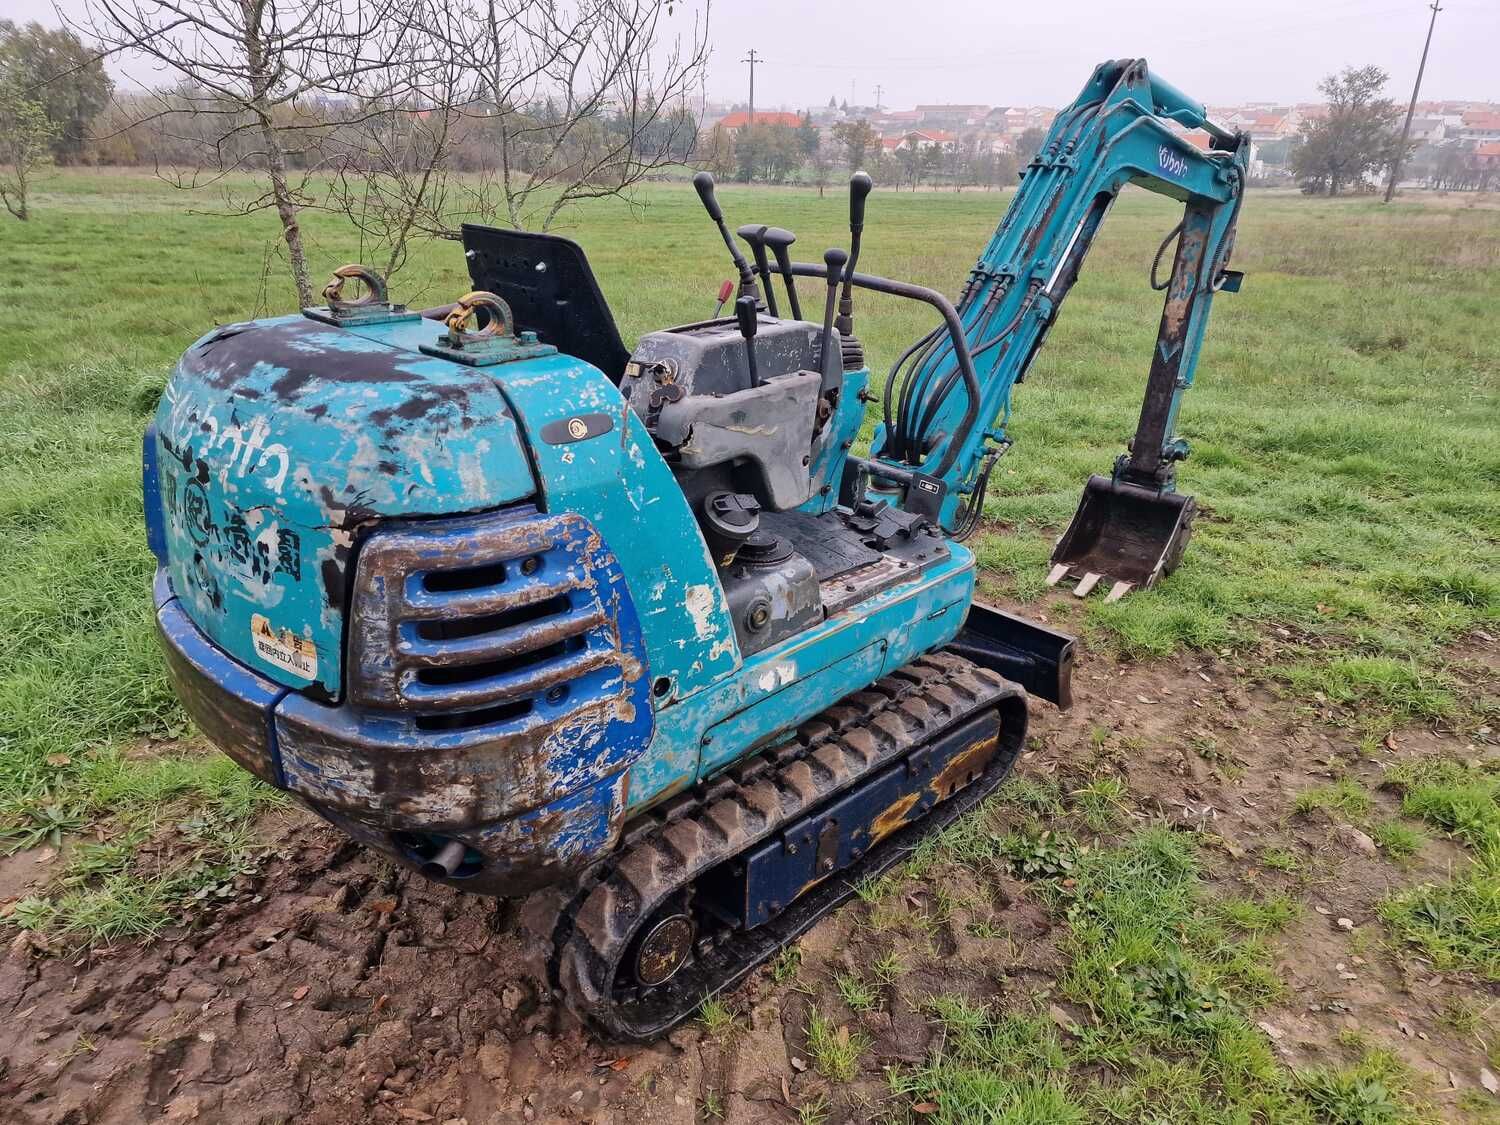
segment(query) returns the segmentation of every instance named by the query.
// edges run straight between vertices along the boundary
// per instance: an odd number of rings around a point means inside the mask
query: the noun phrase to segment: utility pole
[[[1411,99],[1406,116],[1399,145],[1394,155],[1384,198],[1384,203],[1389,203],[1393,197],[1406,147],[1428,55],[1436,17],[1440,9],[1438,0],[1434,0],[1430,7],[1432,12]]]
[[[877,84],[875,91],[875,108],[877,112],[881,109],[881,96],[883,92],[883,85]]]
[[[741,61],[749,64],[749,126],[754,127],[754,83],[755,67],[758,62],[765,61],[759,57],[753,48],[748,51],[747,57]]]

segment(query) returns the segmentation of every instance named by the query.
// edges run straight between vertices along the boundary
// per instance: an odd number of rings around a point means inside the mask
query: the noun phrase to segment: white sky
[[[1379,64],[1393,76],[1388,92],[1400,102],[1408,98],[1429,16],[1425,0],[1242,0],[1235,4],[1158,0],[714,0],[710,22],[714,51],[707,92],[714,99],[744,101],[749,68],[739,61],[752,46],[766,61],[755,69],[758,108],[802,108],[835,97],[869,105],[879,83],[881,104],[895,109],[936,102],[1059,105],[1072,100],[1095,64],[1107,58],[1144,55],[1155,70],[1192,96],[1210,104],[1315,100],[1319,78],[1346,65]],[[1443,0],[1423,88],[1424,97],[1500,100],[1500,0]],[[57,10],[76,12],[83,0],[0,0],[0,17],[58,24]],[[679,0],[674,21],[690,27],[704,0]],[[129,71],[136,78],[150,77],[138,64]]]
[[[757,106],[799,108],[835,97],[872,105],[877,83],[882,86],[881,105],[900,109],[922,102],[1062,105],[1075,97],[1095,65],[1108,58],[1145,56],[1156,71],[1193,97],[1209,103],[1315,100],[1318,80],[1345,65],[1379,64],[1393,76],[1389,92],[1402,102],[1409,98],[1430,13],[1423,0],[1204,0],[1195,3],[1139,0],[718,0],[711,13],[715,53],[708,84],[710,97],[744,101],[749,67],[739,62],[751,46],[768,61],[756,67]],[[1423,88],[1425,96],[1500,100],[1500,0],[1442,0]]]

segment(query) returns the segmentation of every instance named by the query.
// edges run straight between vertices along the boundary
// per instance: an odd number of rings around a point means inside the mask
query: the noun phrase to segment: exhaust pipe
[[[420,873],[431,880],[452,877],[463,862],[467,851],[466,846],[460,841],[450,839],[433,855],[421,864]]]

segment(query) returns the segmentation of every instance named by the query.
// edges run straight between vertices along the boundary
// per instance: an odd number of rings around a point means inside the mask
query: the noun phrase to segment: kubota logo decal
[[[1159,146],[1158,153],[1158,161],[1160,169],[1174,176],[1181,176],[1185,174],[1188,166],[1185,158],[1171,147],[1164,144]]]

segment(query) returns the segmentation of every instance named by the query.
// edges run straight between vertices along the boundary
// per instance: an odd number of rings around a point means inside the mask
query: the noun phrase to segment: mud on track
[[[800,985],[775,983],[764,970],[731,998],[743,1027],[719,1040],[692,1025],[652,1049],[596,1043],[535,989],[523,965],[509,905],[462,895],[396,871],[297,810],[264,825],[279,853],[215,915],[146,947],[128,944],[88,952],[39,951],[30,935],[18,933],[0,960],[0,1121],[57,1125],[154,1121],[345,1123],[575,1121],[614,1123],[695,1122],[710,1103],[732,1122],[795,1121],[794,1107],[828,1093],[834,1121],[866,1121],[890,1106],[882,1067],[918,1063],[936,1044],[920,1003],[938,991],[1017,1006],[1056,981],[1058,931],[1020,883],[946,866],[939,875],[959,907],[928,929],[928,942],[868,924],[870,907],[855,902],[804,937]],[[1386,943],[1375,906],[1394,887],[1442,877],[1463,853],[1434,837],[1411,867],[1397,869],[1325,816],[1289,817],[1294,795],[1339,773],[1377,788],[1382,765],[1403,756],[1475,750],[1459,736],[1429,729],[1399,732],[1382,762],[1360,758],[1341,715],[1281,701],[1245,673],[1194,655],[1144,667],[1089,659],[1078,678],[1080,704],[1066,717],[1039,705],[1036,737],[1018,772],[1073,782],[1107,768],[1129,784],[1128,824],[1162,820],[1203,832],[1209,876],[1220,890],[1289,888],[1309,908],[1275,944],[1287,999],[1254,1017],[1280,1034],[1275,1049],[1291,1065],[1339,1061],[1334,1036],[1351,1028],[1394,1050],[1433,1083],[1432,1101],[1456,1120],[1458,1091],[1475,1089],[1484,1052],[1445,1025],[1439,1013],[1456,996],[1495,1001],[1495,986],[1445,973]],[[812,1004],[873,1040],[855,1083],[833,1088],[810,1068],[804,1030]],[[860,1015],[841,1007],[833,974],[867,966],[895,948],[910,970],[886,990],[880,1010]],[[1303,853],[1319,876],[1301,885],[1256,863],[1257,849],[1273,845]],[[1488,646],[1461,655],[1457,665],[1477,689],[1493,694],[1497,651]],[[1131,750],[1101,764],[1095,727],[1131,736]],[[913,882],[901,889],[902,908],[920,914],[935,888]],[[1204,732],[1217,744],[1212,761],[1189,749]],[[1378,816],[1395,812],[1396,796],[1377,790]],[[1352,981],[1335,968],[1354,964]]]

